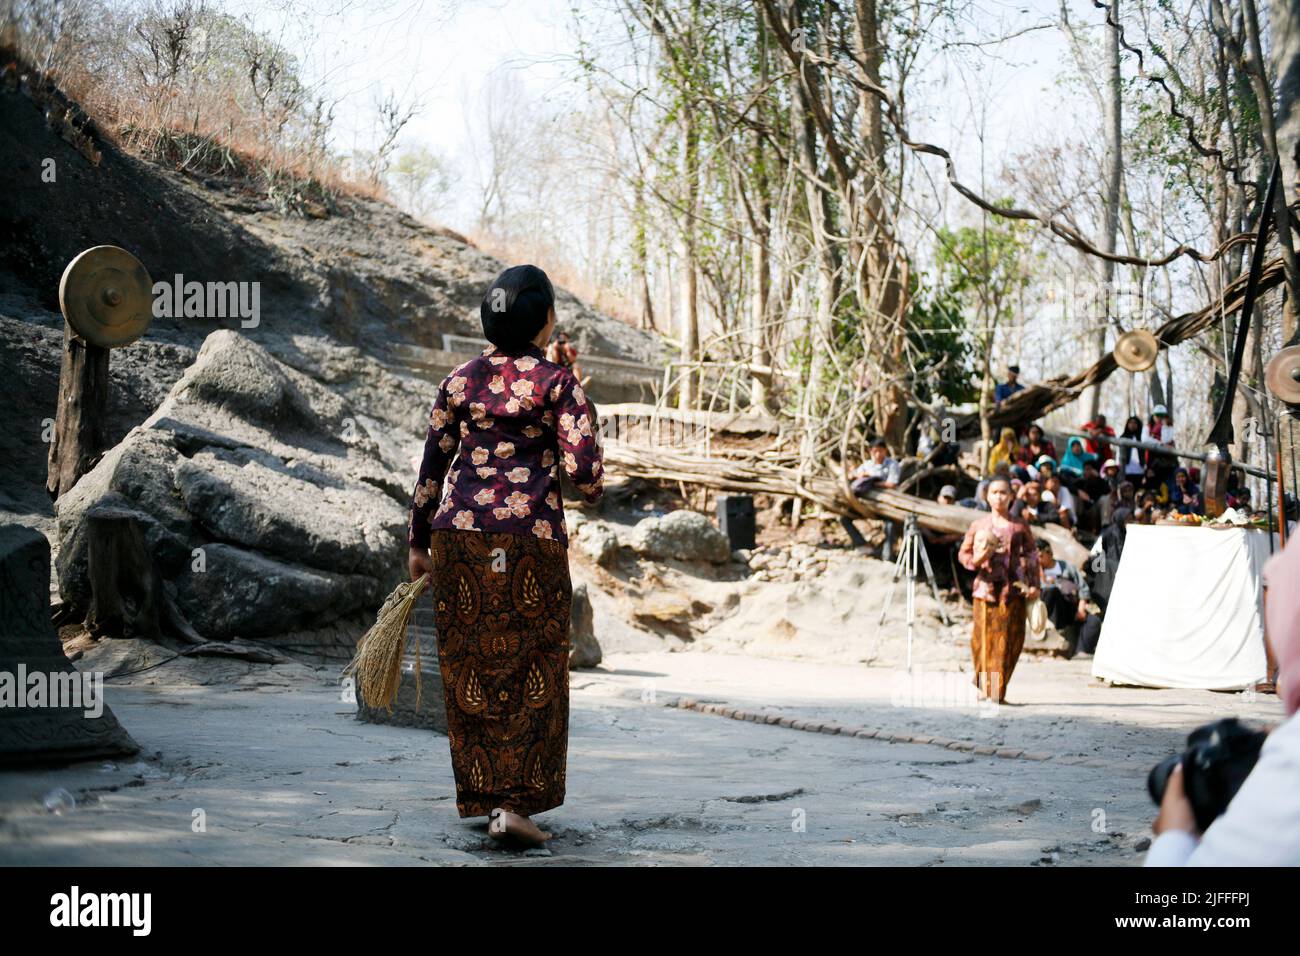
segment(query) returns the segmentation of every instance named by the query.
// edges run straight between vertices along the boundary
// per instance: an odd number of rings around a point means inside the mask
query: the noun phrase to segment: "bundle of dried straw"
[[[360,640],[355,656],[342,672],[344,676],[354,674],[363,702],[372,707],[382,706],[391,714],[401,680],[401,664],[406,642],[409,617],[418,597],[428,584],[429,576],[425,574],[415,581],[402,583],[389,595],[379,613],[375,623]],[[418,711],[421,691],[419,646],[417,641],[415,645],[416,707]]]

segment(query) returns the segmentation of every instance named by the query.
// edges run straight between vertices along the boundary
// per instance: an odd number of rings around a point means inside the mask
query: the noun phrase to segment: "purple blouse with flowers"
[[[595,501],[603,491],[603,465],[596,418],[579,383],[569,370],[545,359],[542,351],[531,344],[510,352],[493,347],[452,371],[440,385],[431,411],[421,466],[413,496],[408,536],[410,547],[429,548],[432,529],[454,529],[531,535],[567,543],[559,483],[560,466],[587,501]]]

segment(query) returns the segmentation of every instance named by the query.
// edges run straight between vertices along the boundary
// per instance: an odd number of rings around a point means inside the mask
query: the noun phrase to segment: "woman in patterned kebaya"
[[[987,498],[991,513],[971,523],[959,548],[958,557],[962,565],[977,574],[973,590],[973,627],[971,645],[975,684],[981,696],[1000,704],[1005,701],[1007,686],[1024,644],[1026,617],[1026,602],[1040,596],[1041,575],[1036,544],[1028,525],[1010,513],[1012,494],[1009,479],[996,475],[987,484]]]
[[[431,410],[422,463],[413,495],[409,533],[411,579],[429,572],[435,605],[441,671],[445,687],[449,739],[460,817],[489,816],[489,833],[539,843],[549,838],[529,817],[564,803],[567,752],[569,630],[571,593],[560,479],[561,468],[588,502],[602,495],[602,460],[595,415],[574,375],[542,353],[555,327],[554,293],[547,275],[534,265],[507,268],[493,283],[479,307],[485,336],[493,345],[480,356],[453,370],[440,385]]]

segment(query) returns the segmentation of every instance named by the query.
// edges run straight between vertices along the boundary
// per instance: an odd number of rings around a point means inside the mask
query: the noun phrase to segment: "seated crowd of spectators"
[[[1112,522],[1116,509],[1127,508],[1144,524],[1175,514],[1203,514],[1199,468],[1182,468],[1174,454],[1115,445],[1106,440],[1116,437],[1103,414],[1080,428],[1089,438],[1070,437],[1062,454],[1037,424],[1029,425],[1023,437],[1005,427],[989,456],[989,477],[978,485],[973,496],[958,501],[963,506],[987,510],[984,492],[993,475],[1010,478],[1016,498],[1013,512],[1031,525],[1058,524],[1078,536],[1096,537]],[[1166,407],[1157,405],[1145,426],[1136,415],[1127,421],[1123,437],[1173,448],[1173,426]],[[1249,490],[1242,485],[1229,494],[1229,505],[1249,507]]]
[[[1150,523],[1177,514],[1204,514],[1199,469],[1181,467],[1175,453],[1174,423],[1165,405],[1156,405],[1145,424],[1137,415],[1129,416],[1119,437],[1166,448],[1168,452],[1122,445],[1103,414],[1079,427],[1086,438],[1069,437],[1060,450],[1036,422],[1021,430],[1003,428],[989,453],[987,475],[969,496],[962,497],[954,484],[943,485],[936,501],[987,511],[986,490],[994,476],[1009,479],[1015,498],[1010,512],[1033,527],[1057,525],[1107,559],[1092,563],[1110,571],[1093,575],[1091,587],[1078,570],[1052,558],[1050,547],[1040,556],[1048,579],[1043,596],[1051,622],[1080,653],[1091,653],[1100,629],[1100,616],[1088,610],[1090,603],[1103,613],[1128,523]],[[883,440],[877,439],[869,447],[869,458],[853,473],[851,484],[854,494],[899,487],[902,471]],[[928,531],[922,532],[934,566],[951,570],[954,581],[962,576],[949,553],[961,536]],[[1234,471],[1227,498],[1228,506],[1250,510],[1250,497],[1239,472]],[[998,405],[1022,390],[1017,366],[1009,366],[1006,382],[998,384],[994,398]],[[879,556],[891,561],[896,549],[899,524],[886,521],[886,537]],[[956,449],[954,445],[944,463],[931,456],[929,465],[956,464]],[[861,540],[847,518],[842,520],[856,544]],[[933,440],[924,450],[918,444],[918,455],[933,450]]]

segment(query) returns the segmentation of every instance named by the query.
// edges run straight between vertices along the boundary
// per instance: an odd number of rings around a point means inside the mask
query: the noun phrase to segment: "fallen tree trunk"
[[[894,490],[871,490],[864,499],[850,495],[846,483],[819,476],[801,478],[797,470],[757,460],[700,457],[657,448],[640,448],[619,442],[606,442],[603,452],[607,468],[630,477],[684,482],[720,490],[751,494],[761,493],[806,498],[832,513],[845,516],[900,520],[914,515],[922,527],[945,533],[964,533],[972,522],[987,513],[954,505],[947,505]],[[1057,525],[1033,526],[1034,534],[1051,542],[1054,554],[1074,566],[1081,566],[1089,553],[1069,532]]]
[[[1118,368],[1112,351],[1084,371],[1070,376],[1059,376],[1025,388],[1002,402],[989,418],[995,433],[1002,427],[1012,427],[1038,418],[1077,399],[1085,389],[1104,380]],[[1159,348],[1167,348],[1194,337],[1207,329],[1223,315],[1241,311],[1249,275],[1241,274],[1226,287],[1220,299],[1200,310],[1173,318],[1154,332]],[[1276,258],[1265,263],[1257,289],[1260,294],[1284,283],[1283,260]],[[959,422],[959,433],[968,436],[974,434],[979,424],[977,415]]]

